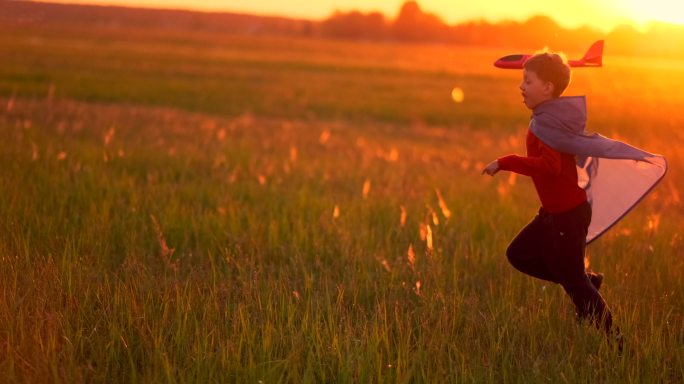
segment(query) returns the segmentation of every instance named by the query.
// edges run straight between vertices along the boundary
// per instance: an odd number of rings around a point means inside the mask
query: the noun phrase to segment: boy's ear
[[[544,91],[549,95],[553,95],[555,86],[554,85],[552,82],[548,81],[544,83]]]

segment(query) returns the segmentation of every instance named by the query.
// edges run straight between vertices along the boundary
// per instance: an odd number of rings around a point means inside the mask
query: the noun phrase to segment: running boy
[[[560,118],[558,123],[571,125],[580,121],[584,129],[584,116],[567,112],[576,109],[563,107],[566,103],[578,102],[571,97],[560,97],[570,82],[570,68],[562,57],[555,53],[545,52],[533,56],[524,63],[523,79],[520,87],[524,104],[533,112],[526,140],[527,156],[507,155],[491,162],[481,172],[492,176],[502,169],[531,177],[542,206],[534,219],[522,229],[510,244],[506,252],[509,262],[518,270],[534,277],[560,284],[572,300],[580,318],[589,320],[610,334],[612,325],[612,315],[602,296],[598,292],[603,276],[585,273],[584,258],[587,232],[591,221],[592,209],[584,189],[579,186],[575,155],[554,149],[532,132],[535,121],[544,111]],[[563,110],[563,113],[553,114],[554,110]]]

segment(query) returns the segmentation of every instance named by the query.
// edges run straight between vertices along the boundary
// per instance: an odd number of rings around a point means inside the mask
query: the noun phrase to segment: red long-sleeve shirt
[[[532,132],[528,130],[526,142],[527,152],[527,157],[515,155],[508,155],[498,159],[499,168],[531,177],[543,208],[550,213],[559,213],[572,209],[587,200],[586,192],[578,186],[578,180],[574,156],[556,151],[537,138]]]

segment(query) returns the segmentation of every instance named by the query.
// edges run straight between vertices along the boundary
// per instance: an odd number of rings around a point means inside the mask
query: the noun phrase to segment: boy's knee
[[[506,250],[506,255],[509,260],[519,258],[521,253],[519,249],[520,247],[516,246],[516,241],[512,241],[508,246]]]
[[[512,243],[506,250],[506,256],[508,260],[511,265],[516,266],[522,258],[519,252],[516,252],[516,250]]]

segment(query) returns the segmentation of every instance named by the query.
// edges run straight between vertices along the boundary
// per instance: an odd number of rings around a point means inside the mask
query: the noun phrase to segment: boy
[[[518,270],[534,277],[560,284],[573,301],[579,318],[590,320],[610,334],[612,327],[612,314],[598,290],[602,281],[602,275],[584,272],[584,255],[588,230],[592,215],[592,209],[584,189],[579,186],[575,154],[562,152],[541,140],[533,131],[533,127],[543,131],[546,127],[535,127],[535,119],[539,118],[541,111],[552,114],[557,107],[564,111],[556,116],[559,125],[574,124],[581,121],[583,134],[584,116],[572,113],[573,109],[563,109],[563,104],[576,103],[576,98],[560,97],[570,82],[570,68],[559,54],[544,52],[533,56],[524,63],[523,81],[520,86],[524,104],[533,112],[526,142],[527,156],[508,155],[493,161],[481,171],[491,176],[502,170],[514,172],[531,177],[542,205],[536,217],[522,229],[510,244],[506,252],[509,262]]]

